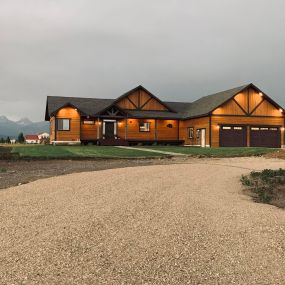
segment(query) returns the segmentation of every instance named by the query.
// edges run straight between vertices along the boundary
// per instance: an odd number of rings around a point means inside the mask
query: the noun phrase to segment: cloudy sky
[[[285,79],[285,14],[285,0],[246,0],[100,0],[0,0],[0,114],[14,119],[26,117],[36,121],[44,119],[46,95],[113,98],[140,84],[144,86],[162,99],[176,101],[192,101],[201,96],[252,82],[285,107],[284,83]]]

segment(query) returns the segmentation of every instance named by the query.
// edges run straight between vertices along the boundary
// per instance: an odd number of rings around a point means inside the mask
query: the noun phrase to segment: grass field
[[[205,148],[195,147],[163,146],[153,146],[149,147],[144,147],[154,150],[164,151],[168,152],[179,153],[187,155],[195,156],[218,157],[231,157],[252,156],[258,156],[263,155],[277,151],[279,150],[277,149],[263,148]]]
[[[62,146],[40,145],[34,145],[30,146],[17,146],[12,148],[12,153],[17,154],[21,157],[44,158],[94,158],[123,157],[121,158],[128,157],[134,158],[139,157],[161,157],[166,155],[162,155],[164,154],[137,150],[135,149],[123,149],[114,147],[106,146]]]

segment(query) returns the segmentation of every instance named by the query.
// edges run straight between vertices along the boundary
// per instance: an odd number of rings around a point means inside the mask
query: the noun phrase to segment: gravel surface
[[[182,284],[285,284],[285,211],[273,206],[255,203],[247,196],[243,194],[239,180],[240,176],[254,169],[274,168],[285,167],[285,162],[281,160],[260,158],[235,158],[231,159],[194,159],[184,164],[153,166],[107,170],[95,172],[72,174],[40,180],[16,187],[0,191],[0,284]]]

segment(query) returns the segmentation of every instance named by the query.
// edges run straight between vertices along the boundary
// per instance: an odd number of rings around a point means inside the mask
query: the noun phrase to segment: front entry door
[[[115,123],[113,122],[105,122],[105,138],[108,139],[114,138],[115,132]]]

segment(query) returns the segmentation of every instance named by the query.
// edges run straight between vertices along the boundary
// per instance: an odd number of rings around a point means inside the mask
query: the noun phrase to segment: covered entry
[[[253,147],[263,147],[276,148],[280,148],[281,146],[281,131],[279,127],[250,127],[250,146]]]
[[[247,145],[247,131],[245,126],[221,126],[220,129],[220,146],[223,147],[246,147]]]

